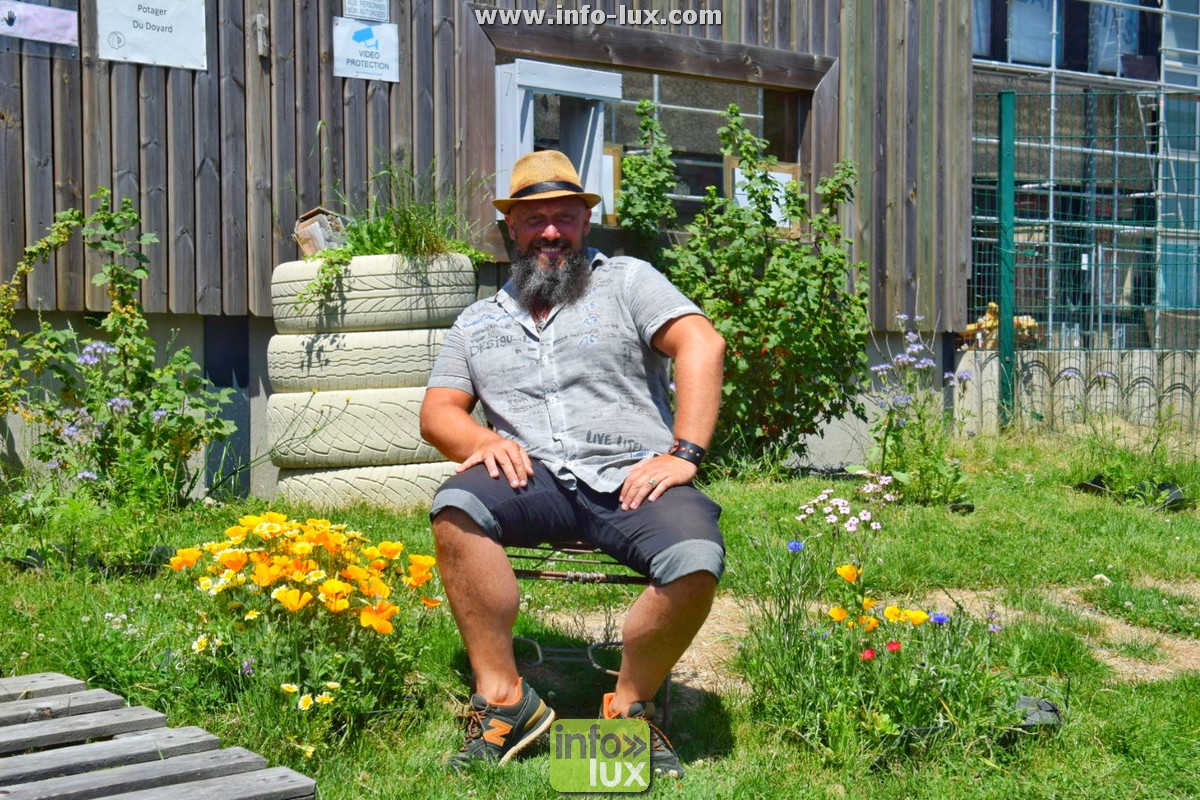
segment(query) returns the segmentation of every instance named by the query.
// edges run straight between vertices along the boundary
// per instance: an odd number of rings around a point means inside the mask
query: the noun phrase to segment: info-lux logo
[[[559,720],[552,727],[550,753],[550,780],[552,788],[561,792],[602,792],[639,793],[649,788],[650,776],[649,727],[645,720],[615,719],[595,720]]]

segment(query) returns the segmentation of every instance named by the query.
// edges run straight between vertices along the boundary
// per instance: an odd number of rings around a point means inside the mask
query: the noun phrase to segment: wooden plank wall
[[[441,180],[484,182],[494,147],[494,99],[488,90],[497,49],[471,17],[476,8],[577,10],[582,0],[390,0],[391,22],[399,25],[401,64],[398,84],[337,78],[332,75],[332,17],[342,12],[341,0],[211,0],[206,4],[208,68],[205,72],[102,61],[96,55],[95,0],[80,0],[81,60],[59,60],[32,52],[0,52],[0,154],[7,178],[0,187],[0,274],[10,274],[24,246],[38,237],[58,209],[94,205],[86,198],[101,185],[138,203],[147,227],[159,236],[143,301],[151,312],[269,316],[269,276],[274,264],[297,257],[289,233],[296,214],[314,206],[369,201],[369,178],[391,160],[418,172],[435,164]],[[871,264],[873,322],[884,329],[898,310],[915,310],[952,328],[964,319],[969,210],[970,4],[907,0],[885,3],[844,3],[839,0],[596,0],[586,4],[614,14],[621,10],[722,10],[722,25],[639,25],[633,29],[712,42],[723,69],[775,75],[763,85],[777,91],[796,79],[814,89],[811,74],[770,53],[810,54],[834,79],[802,104],[802,113],[825,121],[800,144],[802,156],[823,167],[842,154],[860,161],[862,178],[854,225],[860,256]],[[89,281],[100,267],[95,255],[78,245],[33,274],[25,300],[35,308],[104,311],[105,293]],[[491,220],[486,188],[469,206],[480,219]],[[750,46],[755,58],[739,60],[727,46]],[[595,38],[583,53],[603,54],[609,45]],[[827,132],[840,128],[838,154]]]
[[[437,161],[442,179],[453,182],[463,129],[454,107],[459,57],[455,21],[455,0],[391,0],[391,22],[400,26],[400,83],[343,79],[332,76],[332,17],[342,13],[342,0],[210,0],[206,4],[208,70],[197,71],[103,61],[96,56],[96,0],[79,0],[81,43],[79,60],[51,58],[47,47],[26,43],[24,52],[0,52],[0,158],[6,166],[0,188],[0,277],[10,276],[25,246],[40,237],[56,212],[70,207],[96,208],[89,196],[102,186],[113,189],[115,203],[130,197],[160,241],[149,249],[151,274],[141,298],[148,312],[270,316],[270,273],[275,264],[298,257],[290,232],[297,214],[321,203],[340,209],[342,199],[361,207],[368,200],[369,178],[393,160],[419,170]],[[75,243],[31,276],[23,304],[44,310],[107,310],[106,293],[90,282],[101,266],[96,254]],[[260,53],[260,34],[268,45]]]
[[[959,330],[966,322],[966,279],[969,260],[971,91],[970,4],[920,0],[898,0],[886,3],[846,3],[842,11],[843,53],[839,62],[842,98],[840,143],[843,155],[858,162],[860,178],[852,232],[856,243],[856,258],[866,261],[870,272],[872,324],[880,330],[896,330],[896,314],[922,315],[933,330]]]

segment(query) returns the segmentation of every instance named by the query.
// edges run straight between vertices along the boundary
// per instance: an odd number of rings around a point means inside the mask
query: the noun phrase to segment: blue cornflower
[[[156,423],[160,422],[170,413],[165,409],[158,409],[151,413],[152,422]]]
[[[92,366],[99,363],[99,357],[88,353],[84,353],[77,357],[76,363],[81,366]]]
[[[934,360],[928,357],[925,357],[918,360],[914,366],[917,370],[932,369],[936,364]]]
[[[93,482],[98,480],[99,476],[94,472],[90,470],[81,470],[76,477],[79,480]]]
[[[787,543],[787,548],[790,552],[797,553],[803,551],[805,545],[803,541],[797,540],[792,540]]]
[[[905,338],[910,344],[920,342],[920,335],[914,331],[910,331],[905,334]]]
[[[892,371],[892,364],[878,364],[870,367],[871,372],[878,374],[883,374]]]
[[[940,625],[944,624],[949,621],[949,617],[945,614],[939,612],[933,614],[930,618],[933,623]]]
[[[915,363],[916,360],[910,355],[906,353],[902,353],[894,356],[892,360],[893,364],[898,367],[905,366],[910,366]]]

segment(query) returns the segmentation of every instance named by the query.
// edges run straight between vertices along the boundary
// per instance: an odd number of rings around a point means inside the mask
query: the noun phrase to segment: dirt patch
[[[1132,625],[1107,615],[1082,597],[1083,587],[1042,591],[1043,598],[1092,622],[1098,633],[1084,638],[1099,660],[1113,669],[1117,680],[1142,682],[1170,679],[1184,672],[1200,670],[1200,640],[1176,636]],[[708,619],[672,673],[673,683],[685,689],[679,696],[686,704],[687,689],[722,693],[747,687],[731,666],[732,659],[749,630],[749,611],[732,596],[718,595]],[[1039,615],[1007,606],[998,600],[1002,592],[956,589],[927,596],[919,605],[927,610],[948,613],[964,612],[977,619],[989,619],[1004,627]],[[587,613],[545,612],[540,616],[548,623],[576,635],[596,641],[619,639],[621,616],[608,610]],[[1200,600],[1200,581],[1153,581],[1149,585]],[[1136,658],[1121,649],[1130,645],[1152,647],[1157,656],[1152,662]]]

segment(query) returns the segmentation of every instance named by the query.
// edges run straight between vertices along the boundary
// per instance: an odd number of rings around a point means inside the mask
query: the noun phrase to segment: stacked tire
[[[286,501],[328,508],[361,503],[398,508],[426,503],[457,465],[447,461],[419,435],[419,412],[430,371],[450,324],[476,297],[475,272],[467,257],[451,254],[423,260],[391,255],[355,257],[344,270],[333,298],[303,305],[297,297],[316,275],[319,261],[294,261],[278,265],[272,275],[272,302],[277,333],[268,344],[267,369],[273,392],[267,401],[268,431],[272,462],[279,468],[278,495]]]

